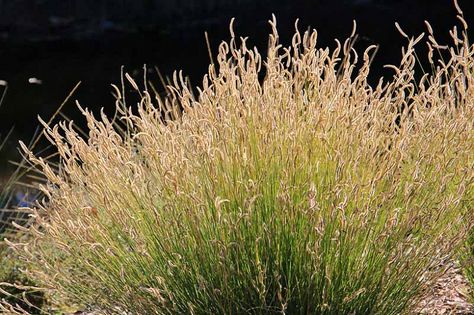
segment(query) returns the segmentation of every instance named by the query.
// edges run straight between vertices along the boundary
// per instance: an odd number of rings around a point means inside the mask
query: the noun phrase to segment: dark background
[[[19,139],[29,141],[38,125],[37,114],[47,121],[78,81],[83,83],[62,111],[68,116],[80,120],[74,101],[78,100],[83,106],[97,110],[103,107],[110,110],[115,106],[109,83],[120,85],[120,66],[140,81],[143,76],[143,64],[149,68],[148,78],[160,85],[153,66],[158,66],[164,75],[171,75],[173,70],[182,69],[194,85],[199,85],[209,61],[204,32],[208,31],[214,54],[219,43],[229,38],[228,25],[231,18],[236,17],[235,28],[236,34],[250,37],[250,44],[256,45],[264,52],[270,27],[267,22],[273,12],[277,17],[279,31],[283,42],[288,42],[293,32],[295,19],[300,18],[299,29],[304,30],[309,26],[319,31],[319,47],[334,46],[334,38],[345,39],[351,32],[353,19],[357,20],[359,39],[356,45],[362,50],[373,43],[381,45],[373,65],[372,80],[391,74],[382,68],[383,64],[398,63],[405,40],[395,28],[394,22],[398,21],[407,34],[417,35],[425,30],[424,20],[430,21],[441,43],[449,42],[449,29],[457,23],[455,9],[452,0],[215,0],[0,0],[0,80],[8,81],[8,89],[0,111],[0,140],[14,126],[14,132],[0,155],[0,174],[6,170],[6,160],[17,156],[16,144]],[[473,0],[459,0],[467,21],[473,27]],[[41,79],[41,84],[29,83],[29,78]]]

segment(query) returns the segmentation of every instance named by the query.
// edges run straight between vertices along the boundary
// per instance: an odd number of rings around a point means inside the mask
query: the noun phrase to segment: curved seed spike
[[[125,76],[129,82],[135,90],[139,91],[138,85],[136,83],[132,77],[127,73],[125,73]]]
[[[453,0],[454,4],[456,9],[459,14],[459,15],[463,16],[463,11],[462,11],[460,6],[459,5],[457,0]]]
[[[401,28],[398,22],[395,22],[395,25],[400,34],[404,37],[408,39],[409,39],[409,37]]]
[[[121,94],[120,90],[115,84],[111,84],[111,85],[114,90],[116,94],[115,93],[114,97],[119,100],[121,99]]]
[[[295,21],[294,25],[295,29],[295,33],[298,33],[299,32],[299,28],[298,26],[299,22],[299,18],[298,17]]]
[[[229,30],[231,37],[231,38],[235,38],[234,27],[234,23],[235,19],[233,16],[230,22],[229,29]]]
[[[463,16],[464,15],[457,15],[458,20],[463,24],[463,27],[465,31],[468,30],[468,25]]]
[[[353,20],[353,26],[352,31],[350,37],[354,37],[356,33],[357,29],[357,25],[356,20]]]
[[[433,29],[430,23],[426,20],[424,20],[424,22],[427,28],[430,35],[433,35],[434,34]]]
[[[414,46],[422,40],[425,35],[424,31],[423,33],[418,36],[413,42],[413,46]]]

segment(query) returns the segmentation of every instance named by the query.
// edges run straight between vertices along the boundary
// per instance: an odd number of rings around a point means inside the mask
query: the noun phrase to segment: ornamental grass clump
[[[231,41],[221,43],[216,61],[195,93],[181,74],[176,73],[167,98],[152,97],[148,90],[141,91],[142,99],[138,107],[121,113],[122,128],[103,114],[98,118],[83,108],[89,130],[87,139],[65,123],[46,127],[45,134],[56,147],[61,157],[59,172],[29,151],[29,160],[40,167],[50,182],[42,188],[48,199],[33,210],[36,224],[28,230],[33,240],[11,245],[30,264],[25,272],[42,285],[57,305],[76,305],[78,309],[91,308],[109,314],[274,314],[399,314],[409,311],[427,284],[443,271],[439,266],[453,255],[465,232],[473,179],[474,105],[473,48],[460,38],[450,51],[449,63],[432,62],[435,71],[415,81],[415,46],[422,38],[410,38],[393,78],[373,87],[367,82],[374,46],[359,55],[353,48],[353,36],[333,50],[317,47],[317,31],[296,32],[290,47],[280,46],[274,19],[266,59],[254,48],[247,47],[245,38],[238,40],[231,29]],[[429,47],[441,48],[430,36]]]

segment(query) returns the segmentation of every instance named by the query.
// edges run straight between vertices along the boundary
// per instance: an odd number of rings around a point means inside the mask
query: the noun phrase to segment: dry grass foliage
[[[216,61],[195,94],[180,74],[175,74],[168,98],[158,98],[143,90],[139,108],[121,112],[122,128],[104,114],[96,119],[90,111],[83,109],[90,130],[86,139],[66,123],[46,127],[45,132],[62,157],[58,173],[48,163],[27,150],[30,161],[40,167],[50,182],[42,188],[48,200],[32,210],[37,223],[29,229],[32,240],[10,245],[30,264],[26,273],[45,287],[57,304],[93,308],[108,314],[266,314],[270,313],[307,314],[398,314],[408,312],[425,286],[443,271],[438,266],[451,257],[464,236],[473,195],[474,50],[463,33],[453,32],[454,44],[447,48],[438,44],[431,33],[428,42],[433,71],[415,81],[416,57],[414,47],[423,37],[409,39],[399,66],[391,66],[395,73],[391,80],[372,86],[367,82],[374,46],[359,54],[353,48],[353,35],[334,49],[317,48],[317,31],[296,32],[289,47],[280,46],[274,18],[266,59],[256,49],[247,47],[245,38],[238,39],[231,28],[231,41],[221,43]],[[447,63],[436,59],[437,50],[450,57]]]

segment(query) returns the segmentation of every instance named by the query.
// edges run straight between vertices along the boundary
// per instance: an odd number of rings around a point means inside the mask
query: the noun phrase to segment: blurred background
[[[0,176],[9,172],[7,160],[18,158],[17,145],[19,138],[28,143],[38,125],[37,114],[47,121],[76,84],[83,81],[63,110],[67,116],[80,121],[80,116],[74,103],[76,99],[84,106],[98,111],[102,107],[110,111],[115,107],[110,84],[120,85],[121,66],[141,83],[143,76],[143,65],[147,65],[149,79],[160,85],[155,66],[165,75],[170,76],[175,69],[182,69],[194,85],[199,85],[209,61],[204,32],[208,32],[213,54],[221,41],[229,39],[228,25],[231,18],[236,17],[235,27],[236,35],[250,37],[250,44],[258,46],[260,51],[265,51],[269,31],[268,20],[275,13],[283,43],[287,43],[294,31],[295,18],[300,18],[300,29],[314,28],[319,31],[319,47],[334,47],[334,38],[344,39],[351,33],[353,19],[357,20],[359,37],[356,46],[361,50],[372,44],[380,45],[371,75],[374,82],[381,76],[390,76],[390,72],[382,68],[383,64],[398,63],[405,40],[394,27],[396,20],[408,35],[417,35],[426,30],[424,20],[430,21],[441,44],[449,41],[449,31],[453,25],[459,25],[452,0],[0,0],[0,95],[8,87],[0,109],[0,140],[4,138],[10,129],[14,129],[0,155]],[[473,28],[474,0],[459,0],[467,21]],[[425,44],[420,44],[420,55],[424,55]]]

